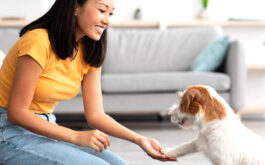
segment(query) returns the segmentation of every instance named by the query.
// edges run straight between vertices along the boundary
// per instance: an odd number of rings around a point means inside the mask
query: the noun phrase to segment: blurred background
[[[246,58],[246,62],[248,66],[248,83],[245,112],[246,111],[256,112],[265,111],[265,27],[265,12],[264,8],[265,4],[265,0],[209,0],[207,8],[205,10],[201,0],[119,0],[115,0],[116,4],[115,7],[116,7],[112,21],[117,24],[125,25],[133,21],[145,23],[158,23],[162,29],[164,27],[168,24],[179,24],[183,23],[187,25],[194,23],[198,24],[206,22],[220,25],[223,27],[225,34],[229,35],[231,39],[237,39],[243,42],[245,46]],[[2,37],[10,34],[13,29],[19,29],[28,22],[29,22],[37,18],[46,12],[54,2],[54,0],[0,0],[0,20],[3,20],[0,24]],[[14,42],[14,40],[6,40],[0,39],[0,45],[8,45],[0,47],[5,54]],[[14,24],[9,24],[3,21],[9,19],[13,20]],[[196,20],[204,20],[198,22]]]
[[[216,25],[222,27],[224,35],[229,36],[231,40],[236,40],[242,42],[244,46],[245,57],[245,61],[247,69],[246,95],[245,105],[242,110],[243,114],[243,122],[249,128],[260,135],[265,136],[265,57],[265,12],[264,8],[265,4],[265,0],[208,0],[208,5],[204,6],[202,0],[115,0],[115,10],[112,19],[113,27],[154,28],[165,30],[169,27],[183,28],[188,27],[214,26]],[[55,0],[0,0],[0,63],[4,57],[1,53],[1,50],[5,55],[18,38],[19,30],[28,23],[44,14],[51,6]],[[156,138],[162,145],[170,147],[193,138],[196,133],[189,131],[182,131],[170,124],[168,119],[166,122],[153,122],[157,118],[128,115],[123,116],[114,116],[117,120],[122,121],[124,125],[143,135]],[[153,160],[147,156],[140,148],[133,144],[115,138],[111,138],[112,142],[111,150],[125,158],[130,164],[135,165],[149,164],[156,165],[161,164],[161,162]],[[179,164],[186,165],[201,164],[205,165],[212,164],[201,154],[196,154],[192,157],[187,157],[179,159]],[[70,124],[66,125],[78,129],[84,129],[85,119],[72,113],[70,115],[62,116],[56,119],[74,121],[77,125]],[[82,105],[75,99],[67,104],[63,107],[70,109],[75,112],[82,113]],[[119,105],[120,100],[118,99],[110,103]],[[172,165],[177,163],[162,163],[166,165]],[[158,121],[163,121],[160,117]],[[82,126],[80,128],[80,121]]]
[[[194,19],[203,7],[201,1],[202,0],[133,0],[135,1],[127,0],[115,0],[116,4],[115,17],[114,15],[113,20],[130,20],[134,18],[134,13],[136,8],[141,8],[142,12],[142,19],[145,20],[175,21]],[[262,0],[210,0],[207,8],[209,17],[215,20],[225,20],[233,18],[238,19],[261,20],[265,19],[265,15],[264,6],[265,2]],[[37,18],[47,11],[54,2],[54,0],[7,0],[0,0],[0,17],[8,17],[12,16],[17,17],[24,17],[30,20]]]

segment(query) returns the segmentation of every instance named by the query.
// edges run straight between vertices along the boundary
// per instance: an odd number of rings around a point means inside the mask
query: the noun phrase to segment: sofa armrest
[[[230,101],[231,105],[234,110],[242,110],[244,107],[246,91],[246,86],[247,70],[245,58],[245,53],[243,48],[243,44],[238,41],[231,42],[228,52],[225,64],[225,72],[230,76],[231,80],[231,87],[230,91],[231,95]]]

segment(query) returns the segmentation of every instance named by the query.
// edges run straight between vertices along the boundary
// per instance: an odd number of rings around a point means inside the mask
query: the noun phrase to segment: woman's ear
[[[75,11],[75,16],[77,16],[79,11],[79,7],[80,8],[78,4],[76,2]]]

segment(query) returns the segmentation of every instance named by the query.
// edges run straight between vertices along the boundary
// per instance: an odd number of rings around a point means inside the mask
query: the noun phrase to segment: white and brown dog
[[[203,152],[210,160],[214,165],[265,165],[265,138],[256,135],[244,126],[240,121],[231,108],[217,92],[212,87],[199,85],[188,87],[183,93],[179,93],[180,99],[180,105],[176,107],[169,112],[171,116],[171,121],[178,124],[181,127],[187,129],[194,129],[198,130],[198,135],[194,140],[177,146],[171,149],[169,148],[162,149],[162,153],[176,157],[180,157],[195,152]]]

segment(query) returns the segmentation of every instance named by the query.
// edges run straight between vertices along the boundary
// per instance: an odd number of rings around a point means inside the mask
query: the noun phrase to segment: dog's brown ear
[[[226,117],[226,111],[224,105],[215,98],[212,98],[211,101],[206,104],[205,111],[205,116],[204,114],[205,121],[209,122],[215,120],[220,120]]]
[[[201,108],[202,112],[203,114],[204,112],[204,119],[207,123],[208,122],[215,120],[219,120],[223,119],[226,115],[226,111],[224,105],[216,98],[211,96],[207,88],[203,87],[196,86],[192,86],[188,88],[191,91],[186,94],[191,98],[193,98],[193,104],[190,104],[189,109],[190,113],[193,114],[197,113]]]
[[[199,111],[201,107],[201,94],[199,90],[197,89],[192,88],[188,88],[183,95],[181,101],[180,106],[181,112],[185,113],[189,113],[193,115],[197,114]]]

